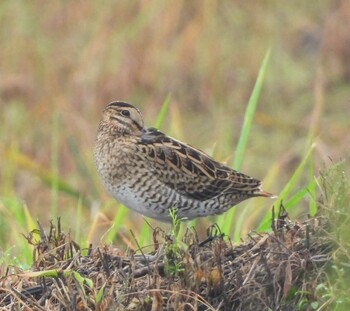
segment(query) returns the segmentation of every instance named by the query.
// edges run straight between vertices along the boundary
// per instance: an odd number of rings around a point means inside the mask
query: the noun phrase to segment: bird
[[[222,214],[233,206],[247,199],[254,197],[274,197],[271,193],[263,191],[259,180],[234,170],[227,166],[217,161],[202,151],[190,145],[169,136],[154,127],[146,128],[139,109],[129,103],[118,101],[110,103],[104,108],[97,132],[94,149],[94,158],[98,173],[106,190],[118,201],[130,209],[145,216],[164,222],[172,222],[170,211],[175,209],[177,218],[181,220],[189,220],[199,217]]]

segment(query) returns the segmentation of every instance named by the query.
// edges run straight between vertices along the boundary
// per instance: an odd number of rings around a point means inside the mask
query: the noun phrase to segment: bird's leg
[[[207,238],[201,242],[198,243],[199,246],[203,246],[208,243],[212,241],[216,238],[222,238],[226,235],[225,234],[221,232],[221,230],[217,224],[216,223],[207,228]]]

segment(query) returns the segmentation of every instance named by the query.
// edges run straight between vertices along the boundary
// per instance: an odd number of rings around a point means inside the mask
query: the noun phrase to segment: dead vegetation
[[[0,304],[3,309],[20,310],[298,310],[309,310],[311,304],[319,299],[315,291],[316,285],[323,281],[333,246],[332,240],[327,232],[327,224],[324,218],[313,218],[301,223],[290,221],[285,212],[281,212],[272,226],[273,232],[250,235],[247,240],[238,245],[233,245],[215,226],[209,229],[207,241],[199,241],[194,230],[188,230],[181,240],[155,229],[153,233],[154,244],[151,252],[125,252],[112,245],[106,245],[83,250],[66,234],[62,231],[60,221],[56,225],[52,224],[48,233],[41,228],[30,233],[26,238],[34,247],[33,256],[33,265],[31,271],[23,271],[17,267],[8,267],[6,271],[1,271],[0,288]]]

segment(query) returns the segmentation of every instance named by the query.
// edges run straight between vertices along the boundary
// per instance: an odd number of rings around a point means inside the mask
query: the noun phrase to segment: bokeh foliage
[[[92,151],[96,129],[103,106],[114,99],[129,101],[140,108],[148,125],[153,127],[165,99],[171,94],[170,103],[161,126],[162,130],[201,149],[232,166],[247,105],[266,50],[271,47],[271,55],[240,170],[264,181],[264,189],[277,194],[286,186],[312,143],[316,142],[309,170],[305,167],[291,193],[295,193],[309,184],[312,177],[332,159],[336,161],[349,155],[350,134],[348,130],[350,87],[349,59],[350,7],[347,1],[321,0],[315,5],[306,1],[176,1],[38,1],[18,1],[3,0],[0,5],[0,194],[1,248],[5,251],[18,244],[16,236],[32,227],[32,219],[39,219],[43,224],[57,215],[86,243],[112,239],[134,247],[129,230],[146,232],[143,219],[117,204],[103,189],[93,165]],[[236,238],[254,228],[269,210],[272,202],[263,198],[242,204],[236,209],[232,230]],[[306,189],[299,209],[289,211],[293,215],[306,215],[309,205]],[[119,225],[112,237],[106,232],[114,218]],[[205,228],[216,219],[199,220],[198,228]],[[22,206],[22,212],[18,214],[18,206]]]

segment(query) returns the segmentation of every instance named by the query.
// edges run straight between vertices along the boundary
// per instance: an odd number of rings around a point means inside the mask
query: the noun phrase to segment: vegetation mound
[[[327,222],[322,218],[313,218],[300,223],[289,220],[285,211],[280,213],[272,225],[272,232],[252,235],[239,245],[233,245],[216,226],[208,229],[208,239],[199,242],[195,231],[189,229],[180,241],[175,235],[168,235],[156,228],[153,232],[154,243],[152,252],[124,252],[112,245],[105,245],[98,247],[90,247],[85,254],[69,235],[62,232],[60,221],[55,226],[52,222],[48,234],[41,228],[32,232],[26,237],[29,243],[34,245],[32,271],[10,270],[0,281],[0,302],[2,307],[42,310],[235,310],[294,310],[297,305],[317,303],[316,286],[324,281],[326,267],[334,244],[326,230]]]

